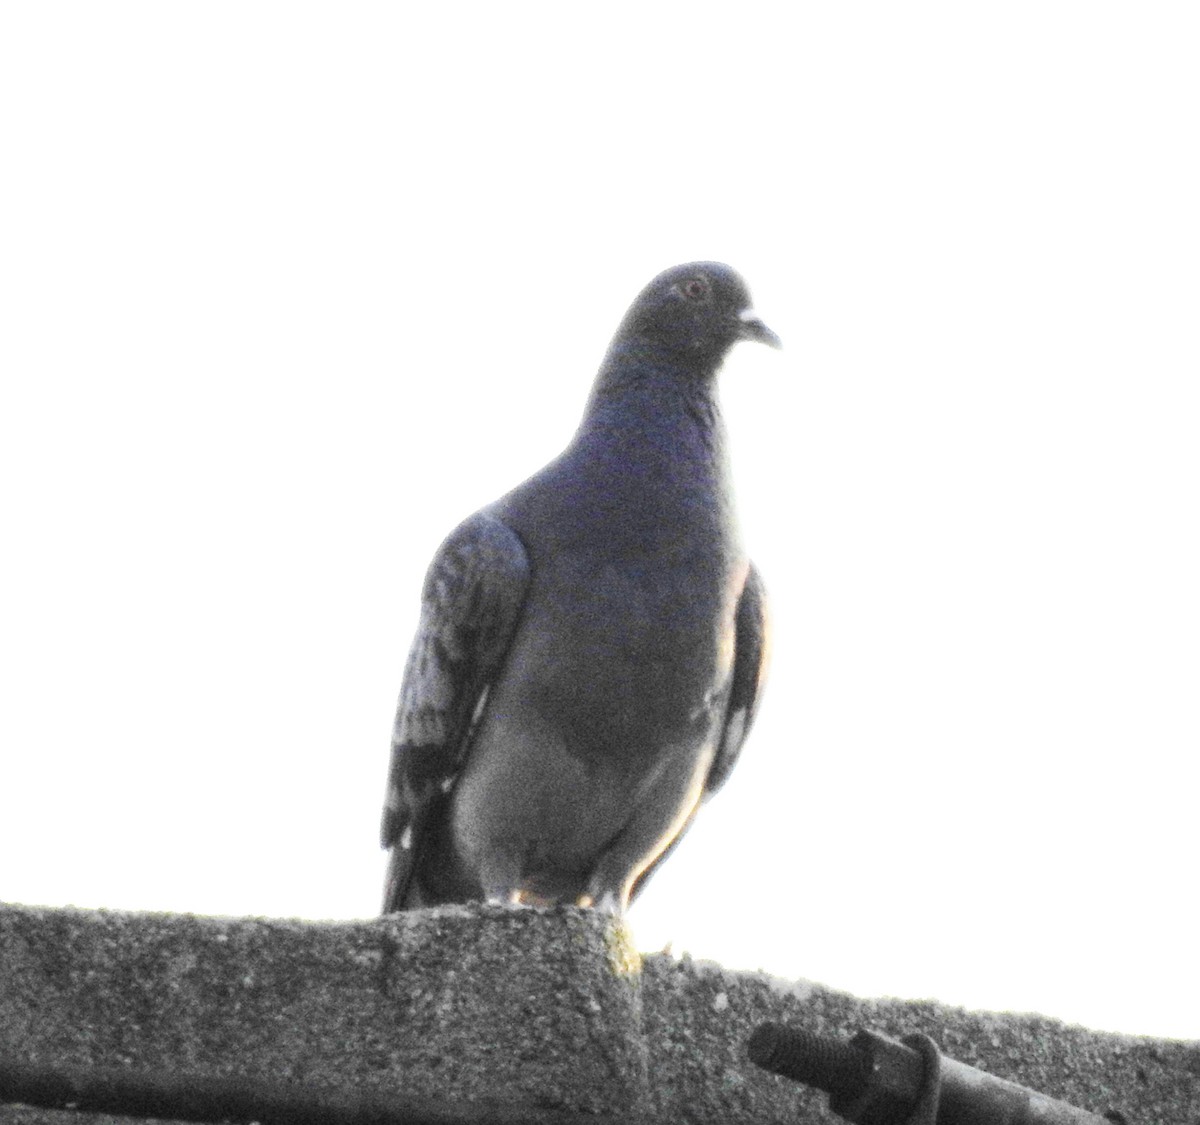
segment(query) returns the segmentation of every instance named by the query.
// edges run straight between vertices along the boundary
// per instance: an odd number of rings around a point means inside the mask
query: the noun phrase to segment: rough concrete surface
[[[1097,1113],[1118,1111],[1133,1125],[1198,1125],[1200,1121],[1200,1042],[1164,1040],[1094,1032],[1040,1016],[972,1012],[928,1002],[861,999],[817,985],[779,981],[764,974],[734,973],[715,965],[648,955],[643,962],[643,1027],[649,1049],[652,1100],[663,1121],[841,1122],[827,1107],[827,1098],[790,1081],[763,1073],[747,1061],[744,1044],[758,1023],[770,1020],[845,1039],[862,1026],[895,1038],[918,1031],[932,1037],[946,1055]]]
[[[862,1000],[815,985],[788,983],[661,954],[638,958],[625,927],[595,913],[573,909],[438,908],[363,923],[320,923],[0,906],[0,1060],[196,1071],[469,1099],[486,1098],[620,1115],[640,1113],[660,1122],[834,1122],[823,1097],[751,1065],[744,1044],[759,1022],[770,1019],[846,1037],[863,1025],[891,1035],[925,1031],[953,1057],[1098,1112],[1119,1111],[1133,1125],[1194,1125],[1200,1121],[1200,1043],[1101,1034],[1040,1017],[972,1013],[928,1003]],[[125,1118],[0,1106],[3,1125],[90,1125]]]

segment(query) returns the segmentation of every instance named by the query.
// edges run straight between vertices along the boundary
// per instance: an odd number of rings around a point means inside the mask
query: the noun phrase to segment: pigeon
[[[621,915],[690,825],[702,801],[720,789],[735,765],[759,704],[767,656],[767,610],[764,583],[744,552],[736,522],[724,430],[716,396],[716,375],[730,347],[741,339],[781,345],[753,310],[743,279],[724,263],[701,262],[677,266],[655,277],[629,308],[600,366],[579,427],[565,451],[535,475],[460,524],[439,547],[425,578],[418,629],[406,663],[394,727],[381,839],[390,853],[383,912],[476,901],[517,905],[575,905]]]

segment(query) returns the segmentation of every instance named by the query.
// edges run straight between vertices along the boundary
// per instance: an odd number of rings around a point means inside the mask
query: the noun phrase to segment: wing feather
[[[738,606],[735,624],[735,660],[731,690],[721,742],[709,772],[705,787],[706,798],[716,793],[725,782],[735,766],[755,718],[769,662],[769,621],[767,597],[764,583],[756,568],[752,564]]]
[[[442,543],[431,564],[423,587],[421,619],[407,660],[393,729],[391,759],[381,830],[382,847],[393,849],[384,895],[384,913],[402,908],[431,818],[442,810],[469,750],[471,732],[485,705],[488,689],[503,665],[528,587],[529,563],[525,548],[514,532],[492,515],[477,513],[462,524]]]
[[[765,587],[756,568],[751,564],[736,611],[734,667],[721,740],[706,779],[703,796],[706,800],[724,784],[736,763],[755,716],[769,661],[769,621]],[[639,895],[653,874],[672,853],[692,824],[699,807],[698,803],[676,837],[638,878],[631,891],[630,901]]]

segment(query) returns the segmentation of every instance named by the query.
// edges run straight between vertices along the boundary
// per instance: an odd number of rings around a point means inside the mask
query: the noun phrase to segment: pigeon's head
[[[640,294],[627,314],[620,333],[679,355],[718,364],[732,345],[739,340],[755,340],[777,348],[781,346],[780,340],[753,311],[748,290],[740,276],[726,264],[713,262],[697,262],[674,267],[658,275]]]

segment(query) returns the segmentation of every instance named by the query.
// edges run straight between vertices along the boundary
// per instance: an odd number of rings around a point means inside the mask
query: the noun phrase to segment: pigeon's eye
[[[699,300],[705,297],[708,292],[708,286],[704,279],[696,277],[691,279],[684,283],[683,288],[683,292],[688,299],[695,300]]]

